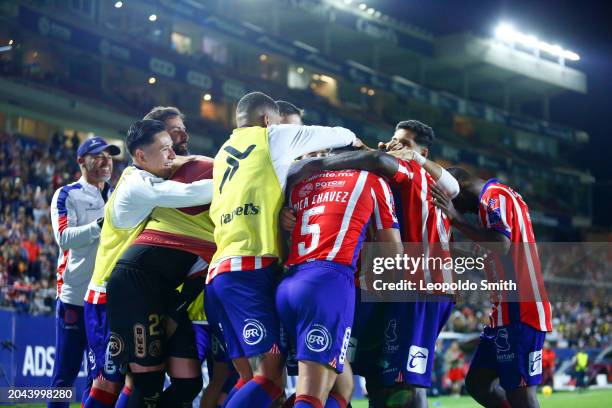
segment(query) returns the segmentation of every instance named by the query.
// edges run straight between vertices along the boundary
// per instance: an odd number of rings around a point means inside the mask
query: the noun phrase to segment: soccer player
[[[79,371],[87,345],[83,312],[83,299],[94,268],[95,258],[104,216],[104,205],[111,191],[109,181],[112,174],[113,165],[112,156],[120,154],[120,150],[117,146],[109,144],[99,136],[84,141],[77,150],[77,159],[82,175],[78,181],[59,188],[53,196],[51,204],[51,218],[55,238],[60,250],[57,269],[56,334],[56,353],[50,387],[72,387]],[[47,407],[69,407],[68,402],[49,402]],[[89,394],[89,386],[84,397]]]
[[[389,179],[395,198],[402,240],[413,245],[422,245],[423,255],[444,257],[451,256],[443,245],[448,243],[450,232],[450,223],[442,213],[434,208],[430,191],[435,184],[452,197],[458,193],[459,187],[456,180],[440,166],[426,158],[435,137],[430,127],[416,120],[409,120],[398,123],[392,139],[381,146],[391,154],[365,151],[340,155],[306,164],[303,170],[306,174],[311,171],[308,167],[331,169],[355,168],[372,171]],[[422,301],[389,303],[382,306],[384,335],[385,341],[382,352],[357,353],[358,359],[384,360],[387,367],[373,369],[369,361],[358,361],[358,371],[366,377],[370,401],[376,406],[383,406],[396,388],[396,384],[403,384],[411,390],[411,406],[418,407],[427,406],[426,389],[431,386],[431,375],[436,340],[452,309],[452,299],[444,294],[436,294],[436,298]],[[370,330],[366,321],[373,312],[371,303],[358,302],[355,320],[360,325],[363,336]],[[417,278],[429,281],[438,282],[451,279],[449,272],[432,269],[419,270]]]
[[[94,272],[85,297],[85,314],[88,343],[90,350],[90,366],[95,378],[90,395],[84,407],[109,407],[113,405],[123,381],[123,376],[112,360],[122,354],[126,345],[117,335],[110,333],[107,317],[107,284],[118,260],[143,229],[148,218],[155,207],[177,208],[208,204],[212,198],[211,180],[202,180],[188,184],[167,180],[175,169],[192,158],[177,158],[172,148],[172,140],[165,128],[165,123],[154,120],[141,120],[131,125],[126,138],[126,145],[135,164],[125,169],[105,208],[105,221],[102,228]],[[129,402],[137,403],[143,399],[157,399],[147,390],[156,389],[155,381],[159,381],[158,375],[146,373],[138,366],[130,367],[133,374],[134,389]],[[144,328],[134,327],[134,337],[139,341],[156,332],[160,323],[159,316],[152,316],[144,334]],[[144,302],[130,300],[123,303],[119,313],[128,316],[137,315]],[[148,342],[146,351],[156,353],[156,346]],[[139,355],[144,349],[138,349]]]
[[[454,227],[471,240],[491,249],[507,260],[503,274],[515,274],[520,302],[508,301],[498,297],[493,306],[490,318],[490,326],[485,327],[466,378],[466,387],[476,401],[486,407],[519,407],[534,408],[539,406],[536,396],[536,387],[541,381],[541,364],[542,348],[546,333],[551,330],[551,310],[543,283],[535,238],[527,205],[518,193],[497,179],[481,180],[460,167],[449,170],[459,182],[462,191],[453,201],[443,192],[433,189],[435,205],[444,211]],[[461,214],[478,213],[480,225],[471,224]]]
[[[322,172],[298,183],[294,186],[290,195],[290,203],[297,215],[297,223],[292,233],[292,245],[287,264],[290,268],[288,276],[284,278],[277,289],[276,304],[283,326],[296,350],[299,368],[295,407],[346,407],[351,394],[330,393],[338,374],[343,372],[350,337],[355,299],[354,276],[357,258],[360,251],[367,225],[373,215],[378,241],[401,242],[389,187],[383,179],[365,171],[342,170],[333,172]]]
[[[213,176],[214,188],[210,212],[215,228],[215,240],[217,247],[207,278],[207,293],[218,313],[229,355],[241,377],[226,405],[230,408],[249,406],[254,408],[267,407],[282,393],[282,356],[279,349],[279,324],[274,302],[275,284],[275,264],[280,255],[278,221],[288,169],[294,159],[312,151],[349,145],[355,141],[355,135],[347,129],[312,126],[280,125],[279,107],[271,98],[259,91],[244,96],[238,103],[236,113],[237,127],[215,157]]]

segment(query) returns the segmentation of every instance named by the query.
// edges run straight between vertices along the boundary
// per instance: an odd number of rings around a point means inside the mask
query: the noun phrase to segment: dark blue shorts
[[[276,306],[290,344],[295,347],[297,361],[312,361],[332,367],[340,374],[343,370],[351,333],[355,299],[353,269],[347,266],[327,261],[315,261],[291,267],[288,275],[281,282],[276,293]]]
[[[451,313],[454,304],[451,300],[443,301],[437,300],[418,302],[385,303],[384,342],[382,349],[382,381],[384,385],[389,386],[399,382],[421,387],[430,387],[436,341],[443,327],[446,323]]]
[[[355,299],[354,316],[351,337],[347,354],[348,361],[351,363],[351,367],[354,374],[369,378],[373,375],[378,375],[380,371],[378,367],[380,358],[381,338],[380,333],[383,329],[382,324],[382,311],[385,304],[374,302],[362,302],[361,289],[355,288]]]
[[[251,357],[263,354],[278,348],[280,326],[274,303],[276,284],[276,266],[271,266],[257,270],[226,272],[215,277],[207,286],[205,298],[209,300],[207,310],[214,310],[214,319],[218,320],[225,344],[228,356],[232,359],[240,357]]]
[[[117,365],[111,359],[121,353],[125,347],[120,339],[115,336],[111,337],[107,317],[106,308],[106,304],[95,304],[84,302],[84,308],[85,326],[88,345],[88,361],[90,374],[94,378],[101,377],[109,381],[119,383],[123,383],[124,379],[124,374]]]
[[[501,386],[508,392],[520,387],[540,385],[542,374],[542,348],[546,333],[538,330],[524,323],[515,323],[510,325],[493,328],[486,326],[480,337],[480,342],[472,359],[470,370],[485,368],[495,371],[499,377]]]

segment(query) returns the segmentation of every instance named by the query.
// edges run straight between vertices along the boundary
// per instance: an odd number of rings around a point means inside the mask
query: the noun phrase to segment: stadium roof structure
[[[574,68],[550,59],[509,46],[491,36],[490,38],[479,37],[469,33],[459,33],[450,36],[436,37],[426,31],[357,6],[357,2],[347,2],[340,0],[227,0],[217,3],[216,12],[236,19],[304,47],[309,47],[323,58],[328,57],[357,63],[360,69],[393,77],[400,77],[430,88],[449,92],[461,97],[486,103],[508,110],[514,110],[525,102],[542,101],[542,119],[549,120],[548,101],[550,97],[569,91],[587,93],[586,75]]]

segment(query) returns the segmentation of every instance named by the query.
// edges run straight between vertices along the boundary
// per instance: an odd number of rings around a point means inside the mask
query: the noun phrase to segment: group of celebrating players
[[[183,117],[178,108],[158,107],[130,126],[125,143],[132,160],[113,189],[108,185],[117,148],[100,138],[87,139],[77,151],[83,179],[59,189],[52,200],[53,225],[61,251],[58,266],[57,352],[52,386],[70,386],[76,376],[84,347],[88,350],[90,388],[83,397],[84,407],[189,407],[202,389],[201,365],[206,360],[210,381],[202,396],[201,407],[348,407],[354,387],[353,373],[365,376],[370,407],[427,407],[436,339],[449,317],[455,301],[451,293],[424,294],[421,299],[402,302],[362,302],[357,267],[363,241],[382,242],[401,251],[402,242],[420,244],[426,257],[435,251],[450,257],[451,225],[479,244],[494,243],[497,250],[518,259],[535,298],[529,302],[496,301],[489,326],[484,331],[466,379],[467,390],[485,407],[538,407],[534,389],[541,379],[541,351],[546,331],[551,331],[550,316],[536,252],[511,250],[511,243],[535,243],[526,203],[519,194],[495,179],[484,181],[459,168],[445,169],[426,158],[435,136],[432,128],[414,119],[400,122],[390,140],[371,150],[349,130],[341,127],[303,126],[301,109],[256,91],[244,96],[237,104],[236,128],[214,158],[190,155]],[[430,283],[452,281],[452,271],[424,267],[418,275]],[[296,393],[290,397],[283,395],[286,375],[297,375]],[[480,225],[471,224],[461,214],[479,213]],[[164,389],[166,373],[170,384]]]

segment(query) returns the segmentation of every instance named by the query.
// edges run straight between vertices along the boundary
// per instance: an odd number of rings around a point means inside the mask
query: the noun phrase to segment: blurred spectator
[[[553,386],[553,377],[555,365],[555,360],[556,356],[554,350],[550,346],[549,342],[545,340],[542,352],[542,379],[541,386],[548,385]]]
[[[460,348],[458,341],[453,341],[451,345],[444,355],[445,364],[447,369],[447,375],[451,385],[452,395],[459,396],[462,388],[463,380],[465,376],[463,368],[464,362],[464,354]]]

